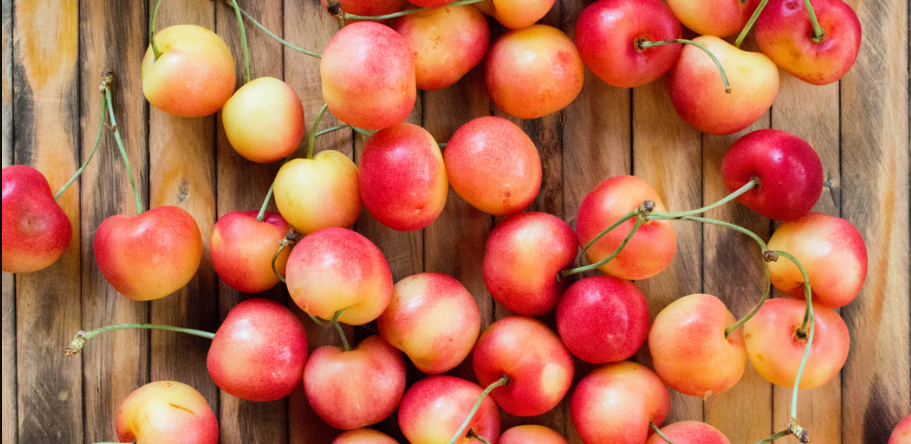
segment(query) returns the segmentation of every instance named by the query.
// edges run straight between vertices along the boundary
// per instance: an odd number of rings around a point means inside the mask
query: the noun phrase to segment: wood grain
[[[215,140],[215,117],[185,118],[166,114],[150,106],[149,133],[149,152],[150,208],[171,204],[185,210],[194,217],[200,229],[204,251],[201,264],[196,275],[187,286],[171,295],[151,302],[151,323],[174,325],[214,332],[219,324],[217,278],[212,267],[208,248],[216,213]],[[152,331],[151,336],[151,381],[175,380],[192,386],[204,396],[217,416],[219,411],[219,392],[209,376],[206,367],[206,357],[210,340],[164,331]],[[214,2],[167,2],[159,11],[157,19],[158,30],[176,24],[191,23],[214,30]]]
[[[142,92],[140,66],[136,61],[145,54],[147,28],[143,4],[107,0],[80,3],[80,40],[81,136],[80,145],[83,159],[87,157],[93,145],[100,120],[102,94],[99,89],[103,70],[114,71],[114,81],[111,88],[115,116],[144,204],[147,204],[148,138],[147,132],[148,112]],[[93,238],[98,225],[107,218],[119,214],[136,215],[132,189],[112,131],[105,129],[95,157],[82,175],[83,195],[81,214],[82,262],[82,329],[88,330],[114,324],[147,322],[149,318],[148,304],[133,301],[119,294],[105,279],[94,260]],[[121,402],[134,390],[148,382],[149,344],[147,331],[125,330],[98,336],[87,345],[82,356],[84,375],[85,435],[90,442],[109,441],[116,437],[114,426],[116,413]]]
[[[841,417],[844,442],[884,442],[896,423],[910,411],[911,383],[909,357],[909,259],[909,162],[908,3],[896,0],[849,1],[861,20],[864,36],[856,64],[841,82],[842,217],[856,225],[866,242],[869,266],[864,287],[859,296],[841,311],[851,333],[852,348],[842,374],[842,406]]]
[[[18,438],[21,443],[56,442],[76,442],[83,439],[82,370],[80,360],[65,356],[61,349],[80,327],[81,313],[80,293],[81,236],[79,212],[80,189],[77,185],[64,194],[58,202],[72,222],[73,236],[69,249],[58,262],[42,271],[18,275],[16,279],[16,353],[18,392]],[[47,176],[52,190],[58,190],[76,169],[79,159],[79,121],[78,76],[79,34],[77,1],[16,1],[13,11],[13,114],[18,119],[12,124],[14,157],[18,163],[32,165]]]
[[[13,274],[2,272],[2,420],[2,433],[2,444],[15,444],[18,437],[16,347],[16,313],[15,278]],[[13,164],[13,133],[12,129],[13,119],[12,92],[13,77],[12,70],[12,0],[3,0],[0,4],[0,19],[2,19],[2,32],[0,32],[0,45],[2,45],[2,58],[0,58],[0,69],[2,69],[2,86],[0,100],[0,125],[2,125],[2,138],[0,142],[2,146],[2,168]]]

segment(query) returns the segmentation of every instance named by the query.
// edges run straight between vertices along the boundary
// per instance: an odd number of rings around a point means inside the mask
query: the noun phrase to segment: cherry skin
[[[501,435],[499,442],[501,444],[567,444],[567,440],[551,428],[538,425],[521,425],[510,428]]]
[[[300,385],[308,350],[306,331],[298,318],[287,307],[272,300],[256,298],[244,301],[231,309],[225,320],[216,332],[207,356],[207,365],[209,373],[216,385],[229,394],[246,400],[265,402],[284,398]]]
[[[583,247],[609,226],[640,206],[647,200],[655,203],[654,211],[666,211],[662,202],[656,191],[644,180],[634,176],[616,176],[605,180],[593,188],[582,201],[578,212],[576,228],[579,245]],[[669,265],[676,252],[676,236],[670,221],[658,221],[644,222],[626,246],[616,258],[599,268],[604,273],[624,279],[631,280],[644,279],[656,275]],[[635,219],[630,219],[617,227],[598,241],[587,251],[586,256],[592,264],[609,256],[625,239],[635,223]]]
[[[360,215],[363,205],[361,198],[358,178],[359,170],[352,160],[345,155],[335,150],[325,150],[316,154],[313,159],[299,158],[290,160],[279,169],[274,182],[274,192],[276,204],[280,213],[300,233],[309,234],[327,227],[350,228]]]
[[[725,329],[737,321],[723,302],[713,295],[695,294],[678,299],[663,309],[656,317],[649,333],[648,342],[655,371],[669,386],[684,394],[706,398],[723,392],[734,386],[741,378],[745,369],[746,357],[743,335],[739,328],[725,338]]]
[[[270,77],[262,77],[254,80],[241,87],[225,104],[221,115],[226,137],[231,145],[240,155],[253,162],[266,163],[276,161],[286,157],[295,151],[303,140],[305,121],[301,100],[292,87],[281,80]]]
[[[806,215],[819,199],[823,188],[823,168],[819,157],[810,145],[801,138],[781,130],[769,129],[759,129],[739,138],[729,149],[722,160],[721,173],[723,181],[730,192],[737,190],[754,178],[759,178],[759,185],[737,197],[738,201],[759,214],[770,219],[779,220],[793,220]]]
[[[420,371],[429,374],[440,374],[453,369],[465,359],[474,347],[480,333],[481,315],[476,301],[464,286],[453,277],[440,273],[420,273],[404,278],[394,285],[392,297],[387,308],[377,320],[377,327],[381,336],[393,346],[405,353]]]
[[[887,444],[906,444],[911,443],[911,414],[906,416],[898,423],[893,431]]]
[[[384,433],[372,429],[364,428],[344,432],[337,437],[332,442],[332,444],[399,444],[395,439]]]
[[[49,183],[43,174],[29,166],[15,165],[2,168],[2,270],[11,273],[24,273],[37,271],[46,268],[57,261],[69,247],[72,237],[72,226],[68,217],[54,198]]]
[[[863,286],[868,268],[868,261],[865,243],[859,231],[849,222],[840,218],[819,213],[811,212],[802,218],[783,223],[773,234],[768,243],[769,249],[785,251],[795,256],[805,268],[810,281],[813,301],[826,306],[836,308],[845,306],[856,298]],[[770,263],[770,274],[772,285],[793,298],[804,299],[803,277],[796,265],[784,258],[779,258],[778,261]]]
[[[503,410],[510,414],[518,416],[531,416],[543,414],[557,406],[569,389],[575,372],[572,357],[557,335],[541,321],[525,316],[509,316],[492,323],[479,338],[472,355],[473,366],[480,385],[488,386],[505,375],[509,380],[508,384],[495,389],[489,394]]]
[[[375,16],[391,14],[402,10],[405,6],[405,0],[337,0],[343,12],[356,15],[369,16]],[[321,0],[322,7],[326,9],[326,0]]]
[[[406,374],[404,360],[401,353],[376,334],[365,339],[355,348],[349,351],[333,346],[324,346],[314,350],[308,361],[303,375],[305,392],[309,403],[320,418],[333,427],[344,430],[352,430],[380,422],[394,412],[404,394]]]
[[[644,48],[637,47],[639,40],[660,41],[682,38],[680,23],[666,4],[659,0],[606,0],[593,3],[584,9],[578,18],[575,34],[575,44],[584,63],[598,78],[613,86],[629,88],[640,86],[651,82],[669,71],[680,56],[681,45],[673,44]]]
[[[380,250],[364,236],[350,230],[339,228],[326,228],[305,237],[293,248],[286,267],[287,287],[292,298],[299,307],[308,314],[325,319],[331,319],[338,310],[344,310],[337,320],[352,325],[360,325],[376,319],[388,306],[393,290],[392,276],[388,263]]]
[[[199,117],[211,115],[221,109],[233,94],[236,81],[234,60],[230,50],[223,40],[215,33],[205,28],[194,25],[176,25],[159,30],[155,36],[155,42],[162,54],[156,61],[151,44],[142,62],[142,86],[144,95],[151,105],[166,113],[186,117]]]
[[[420,380],[406,391],[398,410],[398,422],[403,434],[410,444],[444,444],[449,442],[456,433],[481,394],[483,389],[478,385],[460,378],[449,376],[431,376]],[[471,430],[483,437],[493,444],[497,444],[500,433],[500,416],[496,403],[487,396],[469,424],[466,433]],[[456,440],[456,444],[470,444],[476,441],[466,438]]]
[[[627,359],[636,353],[646,339],[649,329],[649,315],[648,306],[644,295],[633,282],[609,276],[597,276],[580,280],[569,287],[558,304],[556,315],[558,332],[562,340],[573,355],[587,362],[599,364]]]
[[[444,208],[448,194],[449,186],[442,154],[437,143],[428,131],[419,126],[407,123],[399,123],[379,131],[368,139],[361,156],[358,180],[362,199],[369,213],[386,227],[401,231],[411,231],[425,228],[437,218]]]
[[[109,217],[100,224],[95,232],[94,247],[95,259],[102,274],[118,292],[131,299],[142,301],[162,298],[185,286],[195,275],[202,257],[202,239],[197,223],[189,213],[177,206],[161,206],[149,210],[137,216],[117,215]]]
[[[116,428],[119,442],[152,443],[211,444],[218,444],[219,430],[217,419],[204,397],[191,386],[176,381],[160,381],[147,384],[134,391],[121,404],[116,415]]]
[[[663,434],[676,444],[731,444],[727,437],[718,430],[707,424],[695,421],[683,421],[668,425],[660,429]],[[657,434],[653,434],[646,442],[646,444],[666,444],[665,440]]]
[[[533,141],[515,124],[501,117],[487,116],[471,120],[459,128],[450,139],[444,152],[444,161],[450,183],[454,191],[462,198],[477,209],[496,216],[511,216],[524,210],[537,196],[542,180],[541,159]]]
[[[512,216],[496,226],[488,237],[483,263],[484,282],[492,297],[499,303],[514,313],[532,316],[542,315],[553,310],[566,287],[566,281],[556,281],[557,272],[573,263],[577,252],[576,239],[571,227],[560,219],[547,213],[527,212]]]
[[[218,220],[214,227],[210,244],[213,267],[218,275],[229,287],[245,293],[258,293],[268,290],[280,282],[272,268],[272,259],[281,241],[287,234],[290,225],[278,214],[266,211],[262,222],[256,221],[257,211],[227,213]],[[286,263],[291,249],[285,248],[279,255],[275,262],[275,269],[280,275],[284,275]]]
[[[683,25],[701,35],[709,35],[723,38],[731,36],[739,32],[746,24],[761,0],[668,0],[668,4]]]
[[[832,83],[842,78],[853,66],[859,52],[861,41],[861,24],[854,10],[846,3],[840,0],[814,0],[812,6],[818,22],[824,33],[824,38],[820,42],[815,41],[813,28],[804,3],[800,0],[771,0],[760,15],[755,24],[755,37],[760,50],[774,61],[776,65],[798,78],[812,84],[823,85]]]
[[[338,31],[331,39],[323,52],[320,64],[323,97],[330,111],[343,122],[366,129],[381,129],[403,121],[412,111],[416,98],[415,69],[410,50],[404,38],[390,28],[380,24],[365,21],[351,24]]]
[[[807,302],[784,298],[768,300],[754,317],[744,325],[744,340],[750,361],[755,369],[769,382],[786,387],[793,387],[799,366],[805,351],[807,339],[798,337],[796,332],[802,323]],[[815,328],[814,339],[799,387],[802,390],[815,388],[831,380],[841,369],[846,361],[850,346],[850,338],[846,323],[833,309],[814,303]]]
[[[526,28],[534,24],[543,18],[553,7],[555,0],[485,0],[475,4],[482,12],[495,18],[499,23],[508,28],[513,29],[521,29]]]

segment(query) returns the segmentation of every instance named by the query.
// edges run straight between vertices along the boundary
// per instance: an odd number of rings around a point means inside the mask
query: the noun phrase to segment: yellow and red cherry
[[[361,212],[363,206],[358,181],[358,167],[349,157],[335,150],[326,150],[318,153],[311,159],[303,158],[293,159],[284,164],[279,170],[274,181],[274,192],[276,204],[283,218],[300,233],[308,234],[327,227],[349,228],[354,225]]]
[[[55,200],[48,181],[42,173],[32,167],[23,165],[15,165],[2,168],[2,270],[11,273],[25,273],[37,271],[48,267],[59,259],[69,247],[72,237],[72,226],[66,214]]]
[[[219,440],[219,428],[216,416],[204,397],[191,386],[176,381],[160,381],[147,384],[132,392],[121,404],[116,415],[116,428],[119,442],[202,444],[217,444]]]
[[[289,85],[278,79],[270,77],[260,77],[242,86],[224,105],[221,116],[225,134],[230,144],[240,155],[253,162],[266,163],[282,159],[293,153],[298,147],[303,139],[305,122],[303,109],[299,96]]]
[[[281,240],[284,239],[289,229],[288,223],[278,214],[266,211],[262,221],[257,220],[258,211],[227,213],[218,220],[214,227],[210,244],[213,267],[218,275],[225,284],[236,290],[247,293],[258,293],[268,290],[280,282],[272,268],[272,260]],[[291,250],[285,248],[275,260],[275,271],[284,276],[285,266]]]

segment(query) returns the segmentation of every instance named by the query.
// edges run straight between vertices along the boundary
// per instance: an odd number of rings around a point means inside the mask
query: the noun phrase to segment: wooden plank
[[[215,190],[215,117],[185,118],[166,114],[150,106],[149,136],[150,180],[150,208],[169,204],[180,207],[192,214],[200,229],[204,250],[201,264],[196,275],[187,286],[171,295],[151,302],[151,323],[174,325],[214,332],[218,325],[218,306],[217,279],[212,266],[208,247],[216,213]],[[206,356],[210,342],[205,339],[163,331],[152,331],[151,336],[151,381],[174,380],[191,385],[203,395],[217,415],[219,410],[219,392],[209,376],[206,367]],[[214,3],[208,2],[199,3],[167,2],[158,11],[157,26],[159,30],[174,24],[192,23],[214,31]],[[240,55],[235,54],[236,63],[241,63]]]
[[[662,200],[667,211],[682,211],[703,206],[702,191],[702,134],[682,120],[675,111],[668,92],[667,77],[663,77],[632,91],[633,132],[633,174],[646,180],[655,189]],[[702,277],[703,265],[702,249],[703,231],[701,225],[688,222],[672,222],[678,243],[675,258],[665,270],[649,279],[636,282],[648,299],[650,314],[652,320],[666,306],[680,297],[702,292],[703,281]],[[671,389],[673,407],[665,423],[670,423],[685,420],[703,421],[703,402],[699,398],[679,393]],[[651,365],[646,345],[635,359],[640,362]]]
[[[840,215],[840,175],[838,83],[822,86],[810,85],[782,71],[780,89],[772,113],[772,127],[789,132],[805,139],[814,147],[823,162],[824,176],[832,185],[823,190],[823,194],[812,210],[832,215]],[[837,443],[842,441],[840,424],[842,403],[841,396],[841,379],[839,375],[825,385],[812,390],[800,392],[797,417],[800,425],[809,430],[814,442]],[[773,430],[784,430],[788,425],[792,389],[773,386]]]
[[[13,444],[17,442],[18,432],[16,351],[16,315],[15,278],[13,274],[2,272],[2,421],[2,444]],[[2,168],[13,164],[13,125],[12,86],[13,82],[12,63],[12,0],[3,0],[0,4],[0,18],[2,18],[2,32],[0,32],[0,45],[2,45],[2,58],[0,64],[2,71],[2,101],[0,101],[0,124],[2,124]]]
[[[217,122],[217,212],[219,217],[229,212],[258,210],[282,162],[262,164],[252,162],[239,155],[231,146],[226,137],[220,117]],[[266,403],[245,401],[222,392],[220,412],[221,443],[226,444],[255,443],[279,444],[288,442],[287,399]],[[251,78],[267,77],[283,78],[283,52],[281,44],[258,29],[250,21],[245,21],[248,46],[251,57]],[[236,56],[237,86],[243,85],[243,67],[241,41],[234,9],[223,2],[217,2],[217,32],[226,42]],[[257,295],[247,295],[229,287],[219,280],[218,286],[220,319],[224,319],[230,309],[240,302],[251,297],[266,297],[283,303],[288,295],[281,284],[271,290]],[[263,2],[239,2],[245,11],[271,30],[276,30],[281,35],[283,2],[279,0],[271,0]],[[277,211],[272,203],[270,211]]]
[[[87,157],[95,140],[101,109],[99,86],[102,79],[101,72],[109,68],[115,75],[112,91],[115,115],[143,201],[147,201],[147,109],[142,91],[140,65],[137,61],[144,56],[147,27],[143,3],[107,1],[80,2],[80,85],[82,97],[81,114],[82,135],[80,143],[83,159]],[[85,424],[85,435],[89,442],[109,441],[116,437],[114,426],[119,405],[135,389],[148,382],[149,345],[147,331],[129,330],[99,336],[88,345],[83,353]],[[86,191],[83,196],[81,237],[91,241],[98,226],[108,217],[118,214],[135,215],[135,204],[132,189],[112,131],[106,130],[92,164],[84,171],[81,182]],[[105,280],[94,259],[93,242],[82,243],[82,291],[83,329],[88,330],[112,324],[147,322],[149,313],[148,305],[133,301],[121,295]],[[114,15],[120,20],[109,20]]]
[[[719,297],[735,317],[742,317],[760,300],[765,283],[763,274],[761,253],[755,241],[742,234],[718,226],[706,225],[703,229],[703,292]],[[743,377],[735,386],[723,393],[710,397],[705,403],[704,409],[706,422],[717,428],[728,437],[731,442],[754,442],[772,435],[772,386],[747,363]],[[721,179],[720,170],[723,155],[734,141],[743,135],[770,125],[770,114],[767,113],[747,129],[729,136],[703,135],[703,196],[706,203],[714,202],[729,194]],[[769,239],[770,222],[737,202],[708,211],[706,217],[730,222],[751,230],[764,239]]]
[[[842,374],[842,409],[841,416],[844,442],[885,442],[894,425],[911,410],[911,376],[909,372],[909,292],[909,188],[908,3],[900,0],[854,1],[848,2],[859,15],[864,35],[856,64],[841,82],[842,216],[858,228],[866,242],[869,266],[864,289],[854,301],[842,309],[842,314],[851,332],[852,348]]]
[[[77,442],[83,440],[82,375],[81,361],[63,354],[61,340],[68,339],[81,327],[80,278],[81,233],[79,219],[79,186],[75,185],[58,201],[72,222],[73,238],[69,249],[57,263],[42,271],[16,276],[16,319],[18,402],[18,438],[23,443],[50,442]],[[76,1],[33,1],[17,1],[13,7],[13,88],[12,93],[13,113],[17,118],[12,129],[14,156],[18,163],[32,165],[47,176],[53,191],[59,189],[77,168],[79,139],[78,60],[79,50],[78,5]]]

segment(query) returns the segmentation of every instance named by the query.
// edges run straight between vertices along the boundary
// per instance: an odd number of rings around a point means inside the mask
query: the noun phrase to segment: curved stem
[[[620,225],[625,222],[635,217],[640,213],[638,208],[628,213],[623,217],[615,222],[600,233],[596,236],[583,247],[580,253],[583,257],[588,250],[601,239],[610,232],[615,229]]]
[[[804,4],[808,13],[813,29],[813,35],[812,40],[817,43],[819,43],[823,41],[825,37],[825,31],[819,24],[814,10],[809,0],[804,0]]]
[[[284,249],[289,243],[286,243],[286,239],[282,239],[280,243],[279,247],[273,256],[271,263],[271,267],[274,274],[282,283],[287,284],[286,278],[278,272],[276,268],[276,262],[279,256]]]
[[[681,212],[653,212],[652,215],[668,219],[680,218],[686,216],[701,214],[710,210],[728,203],[756,187],[759,183],[759,177],[754,177],[740,188],[715,203],[697,209]]]
[[[111,92],[110,83],[104,85],[104,91],[112,130],[114,131],[115,139],[121,154],[134,195],[137,214],[143,214],[144,208],[141,197],[133,176],[130,163],[115,118]]]
[[[771,289],[770,272],[768,262],[763,261],[763,265],[766,284],[763,294],[759,302],[753,307],[749,313],[730,326],[725,329],[725,338],[742,326],[760,310],[762,306],[769,298]]]
[[[738,48],[741,46],[742,42],[753,26],[768,2],[768,0],[762,0],[754,11],[752,15],[738,36],[735,42],[734,46]]]
[[[336,126],[326,129],[320,131],[316,133],[315,137],[317,138],[326,134],[334,132],[349,127],[346,125],[336,125]]]
[[[673,39],[661,41],[650,41],[643,39],[641,39],[636,41],[636,47],[642,49],[675,43],[690,44],[704,51],[713,61],[717,67],[721,75],[725,88],[725,93],[731,93],[731,88],[725,71],[716,56],[703,45],[701,43],[686,39]]]
[[[346,125],[349,127],[353,130],[365,136],[370,137],[377,131],[372,131],[357,127],[350,125]]]
[[[317,136],[318,128],[324,115],[328,108],[327,104],[324,103],[319,112],[315,120],[311,129],[308,142],[307,159],[313,159],[315,140]]]
[[[237,19],[241,42],[244,64],[244,82],[245,84],[250,82],[250,59],[247,39],[245,29],[244,21],[239,7],[237,4],[236,0],[230,0],[230,3],[234,10]]]
[[[149,37],[150,45],[152,49],[153,53],[153,60],[156,61],[160,58],[162,54],[157,45],[155,40],[156,28],[155,24],[159,7],[161,3],[161,0],[155,0],[154,4],[151,11],[149,21]]]
[[[105,95],[101,94],[101,109],[99,126],[93,146],[88,156],[79,169],[74,174],[60,189],[54,196],[55,200],[59,198],[81,175],[92,159],[100,143],[102,133],[105,126],[107,109],[107,101]],[[102,86],[103,89],[104,82]]]
[[[100,328],[87,332],[83,331],[79,331],[71,342],[66,348],[65,352],[68,356],[80,353],[85,345],[86,341],[99,334],[110,331],[125,329],[153,329],[180,332],[210,339],[214,338],[215,334],[209,332],[198,330],[164,325],[152,324],[120,324]]]
[[[479,441],[483,444],[491,444],[490,441],[476,433],[473,429],[472,429],[468,431],[467,436],[470,439],[475,439]]]
[[[505,385],[509,383],[509,378],[504,375],[499,379],[492,383],[486,388],[485,388],[472,408],[469,412],[467,417],[464,421],[461,426],[448,444],[454,444],[459,438],[464,436],[466,430],[472,419],[480,407],[483,401],[495,388]]]
[[[369,20],[380,21],[412,14],[423,11],[431,8],[413,8],[394,13],[376,16],[364,16],[346,13],[341,11],[339,12],[338,16],[346,20]],[[480,2],[485,0],[460,0],[458,1],[454,1],[446,6],[453,6],[466,5]]]
[[[649,422],[650,428],[661,438],[666,442],[670,444],[674,444],[660,429],[652,420],[650,417]]]
[[[784,431],[780,431],[769,437],[759,441],[753,444],[764,444],[787,436],[790,434],[790,430],[782,430]]]
[[[747,229],[731,223],[708,218],[693,216],[683,216],[685,217],[676,218],[674,219],[681,220],[692,221],[715,225],[716,225],[731,229],[747,235],[759,244],[761,251],[767,250],[766,243],[755,233]],[[668,220],[668,218],[653,215],[647,217],[647,220]]]
[[[815,328],[815,317],[813,311],[811,286],[805,269],[798,259],[789,253],[782,251],[775,251],[776,254],[789,260],[797,266],[801,273],[804,280],[804,288],[807,307],[802,325],[795,333],[798,337],[807,336],[807,341],[804,353],[796,376],[792,393],[792,400],[790,413],[792,422],[796,424],[796,419],[798,390],[802,375],[806,365],[812,345]]]
[[[308,315],[314,323],[320,327],[329,327],[331,324],[328,322],[315,316],[308,313],[307,312]]]
[[[625,239],[622,242],[609,256],[599,261],[589,265],[561,271],[560,276],[564,277],[596,269],[606,264],[615,258],[622,251],[645,220],[645,218],[642,214],[638,214],[635,223]]]
[[[336,311],[331,321],[338,333],[342,341],[343,347],[345,351],[350,351],[351,349],[348,341],[343,329],[340,324],[338,320],[342,313],[343,313],[344,309]]]
[[[244,10],[238,7],[238,9],[243,16],[258,28],[271,37],[283,45],[291,49],[309,56],[319,59],[322,58],[320,54],[304,49],[289,42],[276,35],[255,19],[248,13]],[[233,0],[224,0],[228,2]]]

